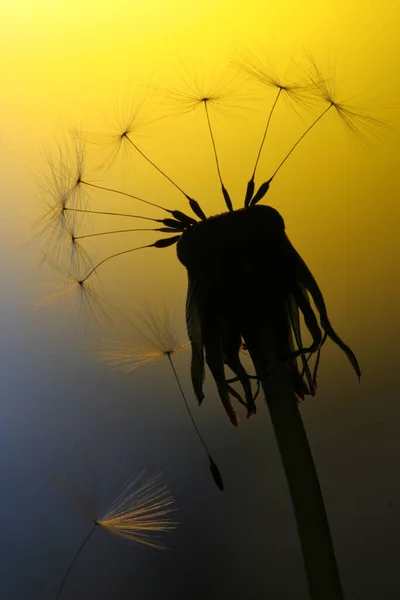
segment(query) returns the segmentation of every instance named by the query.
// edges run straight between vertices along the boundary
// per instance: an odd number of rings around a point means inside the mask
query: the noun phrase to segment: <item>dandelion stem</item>
[[[97,526],[97,523],[95,522],[92,527],[89,533],[81,545],[75,556],[69,566],[60,585],[56,598],[58,600],[60,597],[62,590],[67,579],[72,569],[84,547],[89,540],[94,531]]]
[[[344,597],[322,493],[314,461],[291,382],[287,374],[287,365],[282,361],[265,377],[265,358],[271,353],[271,349],[264,349],[261,356],[251,353],[257,372],[262,374],[261,381],[285,472],[295,514],[311,600],[343,600]]]
[[[167,352],[166,355],[168,359],[176,381],[185,404],[188,413],[198,437],[204,448],[207,454],[208,458],[210,462],[210,469],[213,477],[217,485],[222,492],[224,488],[221,475],[220,474],[217,466],[209,452],[206,444],[197,426],[193,417],[184,392],[177,373],[170,352]]]

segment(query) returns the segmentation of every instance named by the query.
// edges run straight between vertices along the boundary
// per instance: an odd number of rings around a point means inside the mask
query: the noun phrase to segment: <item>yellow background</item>
[[[168,483],[177,490],[187,528],[196,516],[204,531],[225,523],[235,540],[251,549],[249,556],[261,556],[277,522],[276,543],[284,542],[292,512],[277,509],[288,497],[265,410],[235,433],[230,430],[208,375],[206,400],[200,411],[191,398],[197,420],[228,476],[229,485],[235,490],[218,518],[202,502],[204,466],[188,432],[187,415],[179,416],[175,388],[169,388],[165,366],[162,390],[156,375],[135,380],[108,379],[104,369],[80,354],[85,334],[70,327],[77,304],[62,303],[52,311],[33,312],[32,306],[57,279],[46,267],[37,269],[44,248],[39,244],[24,246],[34,236],[33,221],[42,214],[46,199],[37,191],[46,176],[45,154],[67,141],[69,128],[81,129],[92,142],[101,140],[105,117],[111,120],[136,92],[143,103],[144,126],[137,139],[140,146],[210,214],[224,210],[204,118],[200,110],[180,115],[161,100],[164,86],[179,88],[192,72],[205,82],[224,82],[223,72],[231,59],[251,52],[268,54],[282,77],[291,58],[301,63],[308,51],[323,68],[334,63],[337,86],[347,101],[365,107],[389,124],[365,144],[353,138],[333,114],[327,115],[294,152],[273,183],[265,200],[283,214],[289,237],[314,274],[324,294],[332,324],[357,355],[363,374],[360,385],[342,353],[329,340],[323,350],[318,395],[301,406],[317,461],[347,589],[352,589],[355,597],[378,598],[384,582],[392,598],[399,596],[397,566],[393,563],[397,513],[387,503],[398,497],[398,356],[400,288],[399,279],[400,236],[399,167],[400,22],[398,2],[341,0],[337,2],[175,1],[1,1],[0,8],[0,205],[3,345],[5,374],[11,378],[1,419],[9,448],[25,447],[28,439],[38,463],[64,458],[78,436],[93,447],[125,438],[141,466],[166,467]],[[149,249],[106,263],[95,282],[100,295],[136,304],[145,296],[175,305],[182,327],[187,278],[172,249]],[[263,102],[272,103],[274,94],[249,83],[240,96],[212,115],[223,176],[236,207],[240,207],[266,115]],[[185,200],[138,156],[104,171],[96,170],[96,146],[90,145],[88,178],[99,184],[118,186],[168,207],[186,210]],[[268,177],[284,152],[311,121],[306,110],[297,118],[283,102],[274,119],[258,182]],[[96,255],[159,238],[134,233],[131,238],[96,243]],[[98,194],[99,202],[146,215],[162,216],[155,210]],[[189,461],[199,457],[197,468],[182,462],[181,439],[187,443]],[[93,230],[123,225],[119,220],[94,221]],[[181,488],[188,479],[199,493],[188,500]],[[189,357],[185,355],[179,362],[187,391]],[[242,568],[243,554],[233,570],[247,579],[251,565]],[[284,577],[287,557],[286,548],[277,573]],[[35,513],[26,527],[41,522]],[[49,535],[49,549],[60,543]],[[271,500],[271,513],[263,508]]]
[[[138,88],[145,103],[163,85],[179,86],[183,73],[187,80],[194,71],[205,83],[223,73],[230,59],[263,49],[283,75],[291,57],[301,64],[306,50],[324,67],[333,61],[338,88],[356,104],[373,106],[373,115],[389,121],[392,130],[380,132],[380,139],[371,138],[367,147],[353,142],[333,114],[316,127],[283,168],[265,199],[283,213],[291,239],[315,272],[335,311],[343,314],[346,295],[348,318],[360,331],[367,317],[365,305],[376,311],[384,289],[392,299],[398,288],[388,266],[397,254],[398,185],[396,176],[399,79],[398,70],[399,47],[397,38],[398,8],[396,2],[374,3],[362,10],[358,2],[338,2],[333,7],[316,2],[282,2],[270,7],[262,2],[207,2],[203,3],[153,2],[3,2],[1,8],[2,37],[0,42],[2,79],[1,106],[2,209],[17,214],[16,226],[33,211],[40,215],[40,199],[35,198],[35,178],[42,165],[43,154],[56,138],[61,145],[69,126],[102,132],[104,114],[112,121],[114,106],[127,101]],[[202,114],[162,120],[145,129],[144,146],[151,157],[157,156],[158,163],[211,213],[224,209],[215,184],[213,198],[204,177],[214,177],[211,150]],[[246,113],[246,98],[231,115],[227,106],[216,133],[223,175],[238,207],[262,128],[262,104]],[[292,140],[301,128],[291,130],[282,110],[275,123],[276,139]],[[166,188],[160,180],[146,171],[149,193],[140,185],[141,194],[158,202],[156,184]],[[149,254],[122,259],[136,270],[152,260]],[[184,201],[169,191],[168,206],[184,208]],[[137,189],[127,174],[124,181],[134,194]],[[272,157],[276,147],[272,138],[266,152]],[[247,95],[261,96],[262,89],[253,87]],[[168,114],[159,102],[156,117]],[[171,256],[171,251],[157,251],[157,261],[162,262],[162,252]],[[135,177],[144,164],[136,162]]]

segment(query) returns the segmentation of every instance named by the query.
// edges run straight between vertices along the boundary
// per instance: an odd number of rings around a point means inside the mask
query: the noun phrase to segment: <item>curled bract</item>
[[[192,226],[184,231],[177,245],[178,258],[188,271],[188,290],[186,312],[188,333],[192,348],[191,377],[196,396],[200,404],[204,397],[203,388],[206,361],[216,383],[219,396],[232,425],[238,426],[239,420],[231,401],[232,395],[246,405],[248,417],[256,411],[251,383],[251,379],[240,359],[240,351],[243,346],[248,350],[258,379],[265,379],[278,363],[284,363],[294,392],[299,399],[316,393],[318,367],[321,348],[328,336],[344,351],[359,378],[361,373],[355,354],[340,338],[331,326],[322,293],[313,275],[286,235],[283,218],[273,207],[262,205],[253,206],[209,218]],[[232,388],[225,374],[225,366],[229,366],[242,386],[244,399]],[[312,339],[310,346],[304,346],[300,324],[300,312]],[[308,361],[315,354],[316,359],[312,373]]]

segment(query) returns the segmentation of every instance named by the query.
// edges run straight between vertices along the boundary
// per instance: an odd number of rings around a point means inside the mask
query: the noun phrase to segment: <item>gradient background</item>
[[[342,353],[328,341],[322,356],[319,394],[301,407],[320,476],[346,595],[349,600],[394,600],[399,597],[400,516],[398,362],[399,250],[398,116],[400,84],[399,9],[398,2],[281,2],[272,8],[262,2],[163,2],[13,1],[1,3],[0,184],[1,226],[1,413],[0,424],[1,530],[0,597],[8,600],[53,599],[64,572],[90,526],[51,484],[55,475],[79,489],[95,478],[105,483],[126,459],[129,473],[161,471],[179,507],[179,528],[167,538],[171,550],[164,554],[96,531],[65,586],[63,597],[93,599],[157,598],[306,599],[307,592],[291,505],[267,412],[262,406],[255,418],[231,429],[208,375],[204,406],[198,410],[188,380],[189,353],[180,353],[175,359],[198,423],[225,478],[226,491],[221,495],[210,478],[207,463],[164,360],[130,375],[112,372],[92,358],[97,344],[78,319],[79,306],[70,300],[37,312],[33,307],[53,277],[45,266],[40,270],[41,245],[20,247],[32,237],[32,222],[43,210],[43,200],[36,190],[45,151],[73,125],[89,132],[103,129],[102,114],[112,119],[117,102],[129,101],[132,90],[140,90],[148,123],[139,144],[211,214],[223,210],[203,116],[198,111],[177,117],[156,101],[160,84],[177,85],[194,72],[206,82],[217,62],[222,70],[233,56],[262,47],[274,59],[279,71],[293,57],[300,61],[305,48],[323,65],[334,59],[338,83],[356,102],[375,105],[374,115],[390,121],[390,128],[365,145],[355,142],[333,115],[317,126],[280,172],[268,195],[268,202],[283,214],[289,236],[313,272],[325,296],[332,324],[356,353],[364,373],[360,386]],[[179,328],[182,332],[186,276],[172,249],[148,250],[105,265],[98,279],[105,296],[136,304],[143,296],[175,306]],[[269,94],[252,85],[247,93],[215,116],[216,136],[226,183],[237,206],[241,202],[265,115],[261,99]],[[186,209],[183,199],[139,159],[95,176],[176,209]],[[305,125],[281,105],[263,164],[267,173]],[[105,326],[104,335],[117,336]]]

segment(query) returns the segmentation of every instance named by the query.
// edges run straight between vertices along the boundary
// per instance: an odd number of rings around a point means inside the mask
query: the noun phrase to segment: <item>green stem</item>
[[[297,524],[311,600],[343,600],[344,597],[327,517],[318,476],[296,398],[287,374],[287,364],[279,363],[268,376],[261,379],[288,484]]]

